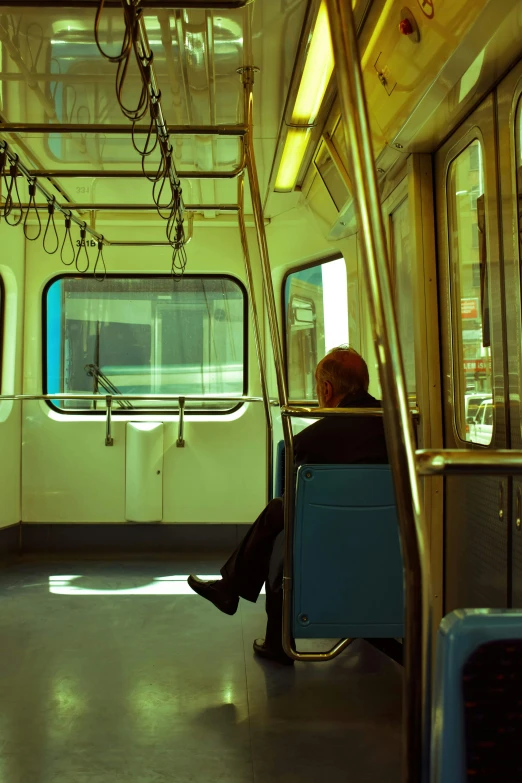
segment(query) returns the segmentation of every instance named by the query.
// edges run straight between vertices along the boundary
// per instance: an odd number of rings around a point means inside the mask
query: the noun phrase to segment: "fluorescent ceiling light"
[[[303,129],[291,127],[288,131],[274,190],[282,192],[288,192],[294,189],[309,140],[308,126],[313,125],[318,114],[333,71],[334,63],[326,1],[322,0],[314,27],[291,119],[291,125],[303,126]]]
[[[290,128],[288,131],[275,185],[275,190],[281,192],[288,192],[294,189],[303,158],[305,154],[309,139],[310,133],[309,129],[305,128]]]
[[[315,121],[324,97],[334,67],[334,63],[327,9],[326,4],[323,0],[319,10],[305,64],[292,116],[292,124],[311,124]]]

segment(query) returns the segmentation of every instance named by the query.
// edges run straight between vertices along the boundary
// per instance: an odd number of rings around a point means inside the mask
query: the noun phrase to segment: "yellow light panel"
[[[324,0],[320,6],[313,32],[292,116],[292,123],[311,124],[315,121],[325,94],[333,69],[334,63],[327,8]]]
[[[280,163],[275,185],[275,190],[279,192],[288,192],[293,190],[295,186],[303,158],[305,154],[309,139],[309,130],[305,128],[300,129],[294,128],[289,128],[283,152]]]

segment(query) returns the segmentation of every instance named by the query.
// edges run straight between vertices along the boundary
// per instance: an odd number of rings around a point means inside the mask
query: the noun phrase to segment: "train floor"
[[[284,783],[322,783],[332,779],[368,783],[398,783],[400,775],[401,732],[400,724],[402,668],[365,642],[357,641],[335,661],[286,667],[253,658],[252,641],[264,632],[264,598],[255,605],[242,601],[236,616],[228,617],[188,590],[184,580],[190,571],[209,576],[218,572],[218,558],[196,556],[175,561],[25,560],[0,568],[0,783]]]

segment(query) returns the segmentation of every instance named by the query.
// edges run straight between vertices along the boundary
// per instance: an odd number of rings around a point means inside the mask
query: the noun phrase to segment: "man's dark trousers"
[[[221,570],[222,577],[237,595],[252,602],[256,602],[263,586],[266,582],[266,600],[267,624],[265,644],[274,650],[280,650],[282,645],[281,639],[282,611],[282,580],[269,579],[271,560],[275,540],[284,528],[284,517],[283,502],[281,498],[271,500],[248,531],[246,535]]]

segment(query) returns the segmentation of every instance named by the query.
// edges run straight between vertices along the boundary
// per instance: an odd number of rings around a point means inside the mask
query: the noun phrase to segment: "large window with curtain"
[[[51,280],[44,293],[44,393],[146,394],[193,395],[202,397],[241,396],[247,392],[247,302],[245,290],[237,280],[227,276],[203,276],[187,275],[177,282],[170,276],[111,275],[102,283],[89,276],[64,276]],[[62,411],[89,411],[94,413],[105,408],[105,401],[69,400],[53,403]],[[187,410],[226,412],[238,406],[235,401],[203,400],[186,403]],[[141,410],[178,407],[176,401],[131,401],[132,408]],[[114,412],[131,406],[127,403],[114,403]]]

